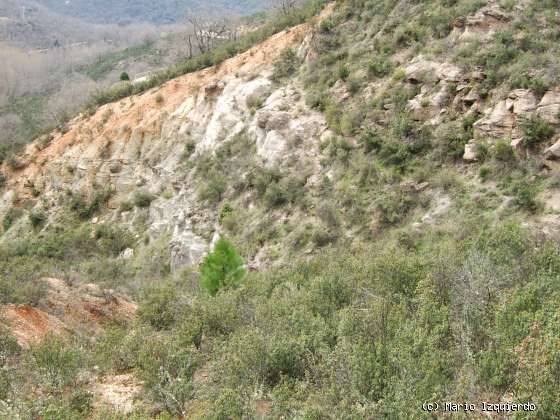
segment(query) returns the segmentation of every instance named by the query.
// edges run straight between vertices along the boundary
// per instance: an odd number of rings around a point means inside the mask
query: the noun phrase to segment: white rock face
[[[556,160],[560,158],[560,139],[558,139],[554,144],[545,150],[544,154],[547,159]]]
[[[560,123],[560,88],[556,88],[546,93],[539,104],[538,103],[537,115],[541,118],[551,123],[556,124]]]
[[[463,156],[463,160],[466,162],[473,162],[477,160],[476,151],[476,143],[472,140],[465,145],[464,155]]]
[[[494,138],[503,138],[511,135],[512,131],[516,124],[515,116],[508,107],[506,100],[501,101],[492,108],[488,110],[483,118],[474,123],[475,133],[480,137],[486,136]]]
[[[213,153],[226,142],[235,141],[237,135],[244,133],[255,146],[257,152],[252,157],[258,166],[283,166],[300,160],[320,172],[319,145],[327,126],[323,116],[307,107],[301,91],[293,85],[277,86],[269,79],[270,69],[262,68],[251,77],[238,75],[232,71],[223,77],[201,83],[194,89],[182,91],[179,83],[174,90],[166,90],[164,104],[155,106],[155,100],[148,101],[153,92],[105,106],[111,108],[116,124],[106,129],[93,120],[84,119],[70,131],[71,140],[63,148],[55,143],[51,147],[61,147],[35,172],[28,175],[36,185],[43,185],[41,198],[53,203],[49,210],[53,215],[59,210],[62,193],[67,189],[76,194],[90,195],[102,187],[111,188],[116,192],[109,203],[109,214],[100,215],[98,223],[112,221],[135,230],[138,224],[147,227],[146,232],[152,242],[163,236],[169,237],[172,270],[178,270],[182,267],[199,263],[220,233],[216,222],[218,209],[198,200],[198,190],[207,181],[185,166],[187,160],[194,161],[204,153]],[[141,188],[156,197],[148,209],[136,209],[122,214],[118,209],[123,201],[133,202],[134,195]],[[0,218],[10,207],[16,193],[8,188],[0,199]],[[194,143],[195,151],[190,156],[184,153],[187,142]],[[121,258],[133,258],[133,250],[126,250]],[[98,114],[105,112],[103,107]]]

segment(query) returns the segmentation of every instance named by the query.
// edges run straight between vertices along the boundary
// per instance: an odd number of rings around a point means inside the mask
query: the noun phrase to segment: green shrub
[[[298,67],[298,61],[296,53],[292,48],[286,48],[280,52],[279,57],[275,60],[273,64],[274,68],[273,73],[273,80],[279,80],[288,77],[295,73]]]
[[[147,191],[143,190],[139,190],[134,194],[134,198],[133,201],[135,206],[141,208],[146,208],[150,207],[152,201],[155,200],[155,196]]]
[[[40,226],[45,223],[47,219],[47,215],[41,210],[35,210],[29,213],[29,218],[31,225],[35,228],[39,227]]]
[[[6,330],[2,327],[0,327],[0,371],[9,359],[19,354],[21,349],[17,341],[10,332]]]
[[[238,255],[233,245],[227,239],[220,237],[215,246],[213,251],[206,256],[200,267],[201,280],[201,284],[208,292],[211,296],[215,296],[218,291],[234,288],[238,286],[245,276],[246,272],[243,264],[243,260]]]
[[[15,207],[11,207],[5,215],[3,219],[3,230],[6,231],[13,225],[13,223],[17,220],[23,215],[23,211],[20,209]]]
[[[93,406],[93,394],[90,392],[82,389],[78,389],[71,393],[69,406],[74,412],[78,413],[83,416],[89,415],[92,410]]]
[[[225,219],[232,214],[234,210],[232,206],[227,201],[222,207],[220,211],[219,217],[219,221],[221,225]]]
[[[130,81],[130,77],[129,77],[128,73],[124,72],[122,72],[119,78],[120,81]]]
[[[554,135],[555,131],[552,125],[548,122],[539,118],[533,118],[525,123],[523,126],[524,136],[524,145],[529,148],[534,148],[539,144],[544,142],[550,139]]]
[[[81,353],[76,349],[71,347],[60,338],[53,336],[47,336],[37,345],[31,348],[31,357],[46,386],[55,389],[60,389],[68,385],[74,384],[82,361]]]
[[[389,59],[385,57],[380,56],[369,61],[367,66],[369,74],[378,77],[384,77],[390,74],[393,70],[393,64]]]
[[[247,414],[247,410],[242,401],[242,397],[237,390],[227,388],[222,390],[213,402],[208,414],[208,418],[212,420],[233,419],[241,419]]]
[[[362,86],[362,81],[357,78],[353,77],[348,79],[348,88],[349,92],[353,95],[357,93],[361,90]]]
[[[544,79],[535,75],[530,75],[525,72],[523,73],[514,75],[513,79],[511,83],[512,88],[531,89],[538,97],[542,97],[550,88],[550,84]]]
[[[334,20],[330,18],[325,18],[327,19],[324,19],[320,22],[319,27],[320,32],[324,33],[328,33],[332,31],[334,29],[335,25],[335,24]]]
[[[350,71],[347,65],[345,64],[344,64],[340,66],[338,70],[338,75],[339,79],[344,80],[344,81],[349,77],[350,73]]]
[[[487,166],[481,166],[479,170],[479,171],[478,175],[482,182],[484,182],[488,179],[491,174],[491,169]]]
[[[192,382],[193,375],[199,363],[196,354],[187,349],[182,348],[168,339],[156,337],[151,337],[143,343],[138,356],[137,368],[138,376],[143,382],[144,387],[149,393],[155,402],[161,404],[171,415],[185,417],[187,404],[193,397],[194,389]]]
[[[207,201],[211,204],[219,202],[222,198],[227,186],[227,181],[224,175],[218,172],[213,170],[208,176],[204,184],[202,184],[198,191],[198,196],[200,200]]]
[[[108,224],[99,224],[95,230],[95,239],[97,240],[97,244],[100,250],[106,255],[117,256],[126,249],[132,246],[133,242],[133,235],[126,229],[112,226]]]
[[[494,156],[496,160],[503,162],[511,162],[515,160],[515,154],[513,149],[507,140],[500,140],[495,143],[494,149]]]
[[[538,189],[534,184],[525,182],[521,182],[513,185],[513,191],[515,194],[515,203],[520,207],[530,212],[534,213],[538,211],[541,206],[537,199]]]
[[[382,195],[377,201],[377,209],[380,216],[380,220],[383,225],[393,225],[403,220],[411,209],[413,209],[415,205],[415,201],[410,194],[402,190],[396,190]]]
[[[119,210],[121,212],[128,212],[134,209],[134,204],[130,201],[124,201],[120,203]]]
[[[352,148],[351,144],[349,143],[347,139],[341,136],[333,136],[329,139],[328,150],[329,156],[343,162],[348,162],[351,154]]]
[[[155,285],[144,290],[143,297],[138,310],[138,316],[144,322],[149,324],[154,328],[159,330],[171,328],[176,319],[179,306],[178,297],[178,293],[176,289],[176,285],[169,283]]]
[[[359,140],[360,144],[364,146],[366,154],[372,151],[379,151],[383,144],[383,140],[381,136],[378,131],[374,130],[366,130],[361,136]]]
[[[257,95],[249,95],[246,100],[246,104],[249,109],[253,111],[257,110],[257,109],[261,108],[264,103],[265,99],[261,96]]]
[[[89,202],[83,195],[72,196],[70,203],[70,208],[78,214],[81,219],[86,220],[92,217],[97,212],[101,210],[103,205],[107,203],[114,193],[114,191],[110,188],[106,188],[100,191],[96,191]]]
[[[188,140],[185,144],[184,150],[183,152],[182,159],[187,159],[191,157],[195,151],[196,149],[196,142],[193,140]]]

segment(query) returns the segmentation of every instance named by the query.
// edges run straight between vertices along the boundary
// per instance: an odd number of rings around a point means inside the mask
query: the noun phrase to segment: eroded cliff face
[[[296,75],[280,80],[274,77],[274,63],[285,48],[292,48],[301,63],[314,66],[319,59],[316,36],[319,29],[310,22],[280,33],[250,50],[215,67],[180,77],[150,91],[103,106],[92,116],[80,116],[72,120],[66,133],[57,132],[39,139],[28,147],[13,171],[5,165],[0,169],[7,179],[0,196],[0,220],[13,208],[42,209],[48,216],[45,228],[54,223],[64,223],[63,211],[73,197],[92,198],[100,189],[112,192],[105,208],[87,222],[93,225],[113,223],[135,232],[139,244],[152,243],[160,238],[168,239],[172,270],[198,263],[222,232],[222,210],[227,202],[238,210],[235,225],[239,243],[247,243],[248,264],[258,266],[262,261],[286,259],[305,235],[310,236],[306,226],[317,225],[321,185],[333,181],[350,196],[356,185],[344,185],[344,171],[328,162],[328,139],[334,137],[322,113],[309,107],[305,100],[305,79]],[[463,158],[466,163],[477,162],[477,144],[482,143],[491,148],[499,140],[507,140],[521,155],[525,154],[523,123],[537,117],[557,127],[560,92],[554,87],[539,98],[529,89],[483,92],[479,89],[489,69],[466,70],[442,55],[419,55],[409,48],[391,56],[396,73],[368,81],[360,92],[350,93],[347,81],[339,80],[325,93],[335,102],[363,100],[364,107],[372,101],[382,102],[384,92],[396,83],[419,88],[414,97],[407,99],[406,110],[415,122],[439,130],[450,117],[459,115],[474,119],[472,138],[465,147]],[[513,24],[523,11],[523,2],[508,12],[493,0],[475,13],[455,22],[445,42],[456,49],[476,38],[483,46],[501,29]],[[255,172],[267,173],[272,183],[278,173],[287,174],[298,187],[294,194],[305,195],[306,206],[264,206],[251,184]],[[454,205],[446,192],[425,183],[414,184],[403,182],[398,188],[411,189],[428,204],[417,211],[416,226],[449,213]],[[543,166],[556,170],[560,147],[557,135],[552,135],[544,155],[538,155]],[[15,239],[31,229],[29,219],[21,216],[4,235],[4,240]],[[395,104],[388,102],[381,107],[378,125],[388,128],[395,117]],[[367,197],[366,210],[375,231],[375,197]],[[342,233],[350,239],[359,228],[348,222]],[[146,205],[132,205],[139,191],[149,198]],[[348,134],[344,146],[351,149],[359,146],[356,138]],[[319,18],[324,19],[332,10],[332,3]],[[311,244],[308,249],[298,249],[298,254],[313,251]],[[134,251],[128,250],[122,257],[130,257]],[[222,185],[216,185],[215,178],[221,179]],[[554,196],[547,201],[556,205]]]
[[[80,116],[72,120],[66,133],[54,132],[52,138],[43,138],[30,145],[20,159],[20,168],[14,171],[2,168],[8,177],[0,201],[0,217],[5,215],[12,206],[40,207],[46,211],[50,222],[55,221],[71,195],[92,196],[96,190],[107,188],[114,192],[108,203],[108,210],[92,220],[93,224],[112,222],[127,226],[139,235],[145,232],[152,240],[168,234],[170,240],[172,268],[197,263],[221,232],[217,219],[218,209],[198,197],[197,191],[206,180],[198,176],[194,167],[197,160],[213,154],[226,143],[239,141],[242,136],[249,146],[238,151],[257,166],[269,168],[293,167],[295,161],[306,167],[310,176],[321,171],[319,160],[319,141],[326,131],[324,116],[307,108],[297,80],[279,84],[271,80],[273,62],[282,49],[300,47],[309,26],[302,25],[278,34],[265,42],[217,67],[186,75],[148,92],[103,106],[92,117]],[[122,210],[120,204],[132,200],[140,189],[154,197],[148,209],[135,208]],[[15,238],[28,228],[24,217],[6,233],[6,237]],[[237,199],[241,206],[251,206],[251,198],[243,195]]]

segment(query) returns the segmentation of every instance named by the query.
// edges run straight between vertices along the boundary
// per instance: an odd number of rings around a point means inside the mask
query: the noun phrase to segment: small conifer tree
[[[201,266],[201,285],[208,291],[211,296],[215,296],[220,289],[234,288],[242,281],[246,273],[242,259],[237,253],[232,243],[223,237],[220,237],[215,246],[214,251],[209,253],[205,258]]]
[[[128,73],[124,72],[122,72],[120,76],[120,80],[123,81],[130,81],[130,77],[129,77]]]

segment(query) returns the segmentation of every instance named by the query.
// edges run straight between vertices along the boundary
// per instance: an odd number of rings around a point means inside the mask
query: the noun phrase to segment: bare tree
[[[232,31],[229,29],[227,21],[224,19],[213,19],[201,17],[189,12],[186,16],[186,20],[192,27],[192,36],[188,34],[187,38],[190,45],[194,37],[198,50],[203,53],[208,51],[214,47],[216,43],[222,40],[230,39],[232,35]],[[191,57],[192,55],[192,47],[191,50]]]
[[[285,15],[289,15],[293,13],[295,9],[297,2],[297,0],[279,0],[275,1],[275,8],[280,14]]]

